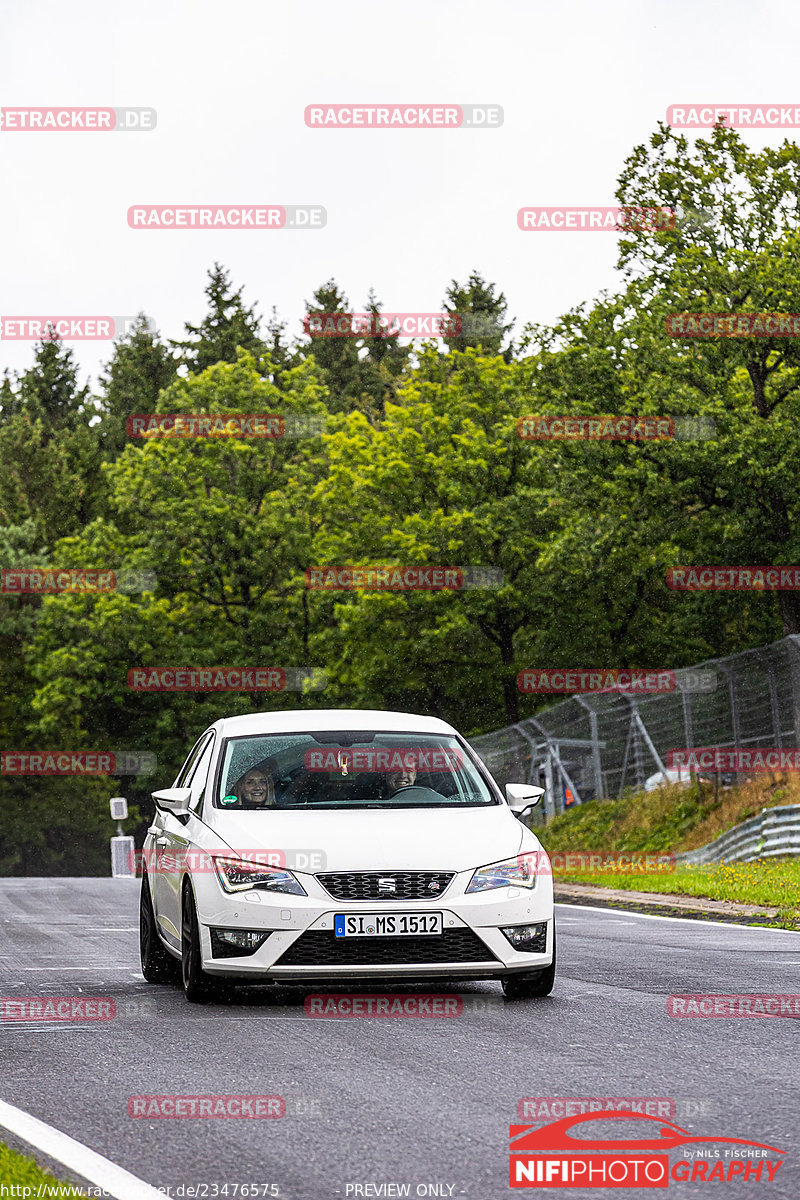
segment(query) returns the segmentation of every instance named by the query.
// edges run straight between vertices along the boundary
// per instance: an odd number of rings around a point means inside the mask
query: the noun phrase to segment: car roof
[[[226,737],[249,735],[348,730],[371,730],[448,735],[452,736],[457,732],[452,726],[436,717],[382,710],[342,709],[301,709],[247,714],[218,720],[212,727]]]

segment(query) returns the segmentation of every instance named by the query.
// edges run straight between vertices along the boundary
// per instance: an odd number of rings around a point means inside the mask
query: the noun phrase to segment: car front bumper
[[[327,893],[313,876],[296,874],[309,894],[305,896],[251,890],[230,895],[224,892],[214,874],[194,874],[191,879],[198,910],[203,970],[213,975],[235,977],[252,981],[369,980],[497,979],[542,968],[552,964],[554,935],[552,878],[541,874],[534,888],[505,887],[469,894],[464,891],[472,876],[472,870],[458,873],[438,900],[338,900]],[[426,935],[433,955],[441,951],[434,945],[442,936],[456,934],[447,941],[461,943],[462,950],[454,960],[404,961],[403,943],[420,942],[422,938],[333,938],[334,914],[362,914],[376,912],[415,913],[442,912],[444,935]],[[210,928],[270,932],[266,940],[257,951],[238,956],[212,957]],[[540,953],[517,951],[510,943],[500,927],[533,924],[547,922],[546,949]],[[315,935],[311,943],[326,946],[325,962],[281,963],[292,947],[300,946],[305,934]],[[366,949],[354,943],[392,942],[385,952],[392,961],[362,962]],[[476,956],[464,958],[463,943],[473,943]]]

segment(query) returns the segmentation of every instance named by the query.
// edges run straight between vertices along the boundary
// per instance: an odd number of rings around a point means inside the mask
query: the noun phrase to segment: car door
[[[155,840],[155,868],[150,878],[155,916],[162,936],[176,949],[180,949],[180,881],[187,852],[192,848],[187,819],[179,817],[165,810],[158,809],[153,828]],[[206,776],[214,739],[213,731],[206,731],[196,743],[174,783],[173,787],[191,787],[195,779],[200,777],[204,761]]]

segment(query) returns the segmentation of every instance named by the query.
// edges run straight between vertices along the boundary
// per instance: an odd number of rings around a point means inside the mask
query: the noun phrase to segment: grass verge
[[[770,923],[786,929],[800,929],[800,859],[746,863],[715,864],[700,866],[679,866],[672,870],[649,872],[634,869],[554,873],[554,885],[560,882],[581,883],[594,886],[654,893],[692,896],[779,909],[778,916]]]
[[[49,1173],[38,1167],[34,1160],[12,1150],[0,1142],[0,1185],[4,1189],[0,1194],[19,1197],[23,1200],[27,1197],[42,1197],[76,1198],[85,1197],[86,1193],[81,1190],[75,1185],[62,1183]]]
[[[663,787],[649,793],[627,793],[615,801],[592,801],[558,817],[535,831],[550,854],[654,855],[695,849],[767,807],[800,803],[800,778],[766,773],[735,788],[720,790],[715,801],[711,784]],[[780,909],[779,915],[773,923],[787,929],[800,929],[800,858],[742,863],[725,863],[700,866],[684,865],[654,871],[609,865],[589,870],[555,868],[553,880],[626,890],[700,897]]]

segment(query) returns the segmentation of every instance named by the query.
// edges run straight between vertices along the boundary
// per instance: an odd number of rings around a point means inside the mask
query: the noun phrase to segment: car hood
[[[215,808],[205,817],[208,824],[234,851],[284,851],[286,865],[303,869],[304,863],[312,862],[311,870],[351,871],[356,870],[466,870],[516,855],[526,835],[532,848],[538,844],[504,804],[486,808],[325,810],[250,812],[226,812]]]

